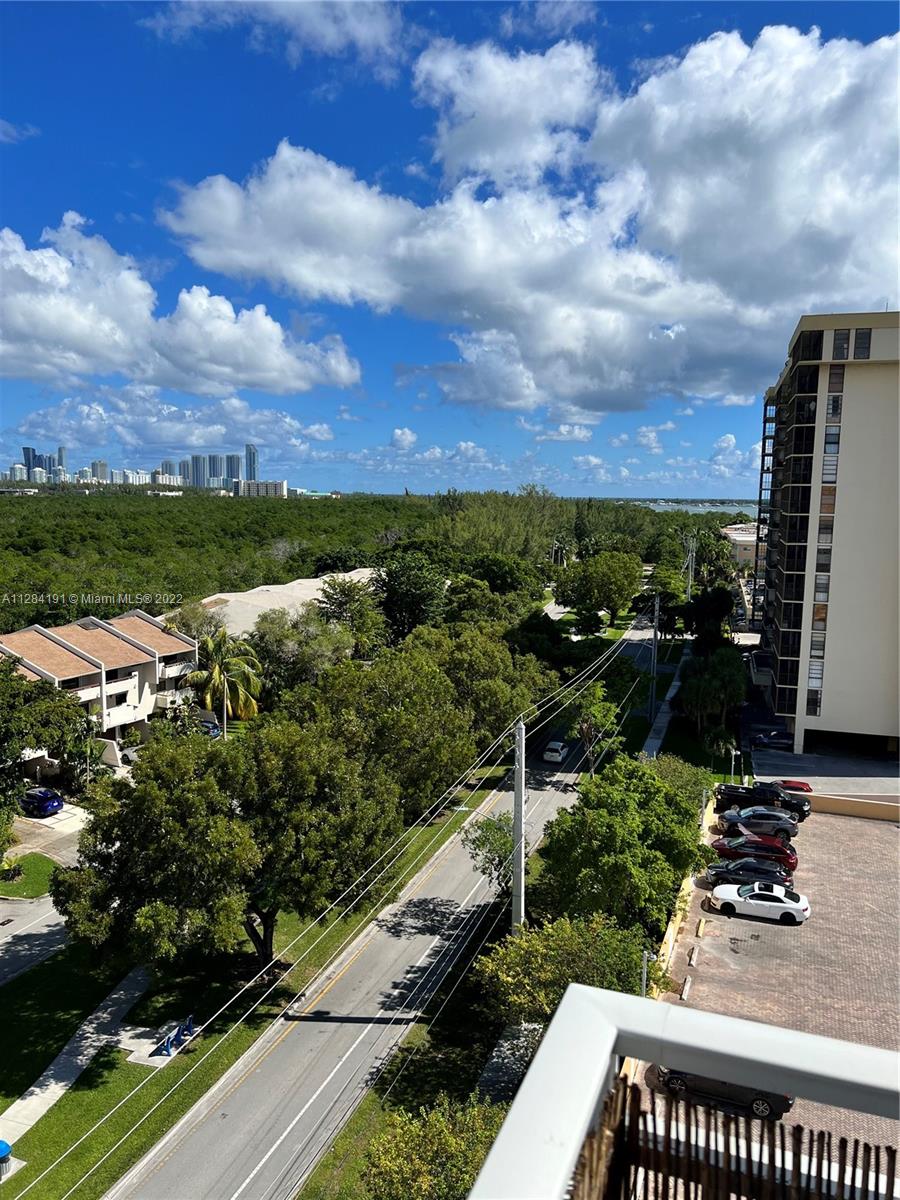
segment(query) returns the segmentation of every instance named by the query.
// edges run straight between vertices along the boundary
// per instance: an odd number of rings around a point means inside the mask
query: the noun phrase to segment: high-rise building
[[[786,719],[797,752],[827,743],[834,734],[863,735],[895,749],[898,735],[898,634],[900,623],[896,553],[900,531],[897,459],[900,368],[900,313],[874,313],[802,316],[790,341],[787,361],[776,384],[765,396],[761,471],[758,556],[764,556],[765,573],[755,590],[754,618],[762,630],[761,649],[771,662],[754,658],[754,679],[769,686],[775,711]]]
[[[189,483],[191,478],[192,466],[190,458],[186,458],[179,461],[178,468],[178,473],[185,481]]]
[[[23,447],[23,462],[27,473],[30,472],[32,468],[36,465],[36,450],[32,447]]]
[[[249,481],[254,481],[258,480],[259,466],[259,453],[257,447],[252,444],[245,444],[245,478]]]
[[[92,476],[100,482],[109,482],[109,470],[108,463],[104,460],[92,460],[91,465]]]
[[[80,468],[77,474],[77,480],[80,482],[91,482],[94,477],[91,467]]]
[[[190,462],[190,482],[192,487],[199,488],[206,488],[208,476],[207,469],[207,459],[205,455],[192,455]]]
[[[57,455],[57,465],[67,471],[67,448],[59,445]]]
[[[32,468],[29,477],[30,481],[36,483],[46,483],[48,478],[46,470],[41,467],[36,466]]]
[[[52,479],[54,483],[66,483],[69,479],[68,473],[64,467],[57,465],[52,472]]]
[[[240,480],[243,474],[242,469],[242,456],[239,454],[228,454],[226,457],[225,475],[232,480]]]
[[[209,454],[207,457],[207,472],[208,478],[222,478],[225,474],[225,459],[223,454]]]
[[[110,473],[110,481],[114,484],[124,484],[126,481],[126,471],[122,469],[112,469]]]
[[[44,456],[43,467],[50,475],[54,471],[57,465],[57,456],[52,454],[48,454]]]
[[[11,465],[9,476],[11,480],[20,482],[28,480],[28,473],[24,465],[24,464],[15,463]]]
[[[180,473],[175,461],[167,458],[168,459],[163,459],[160,468],[160,473],[169,476],[175,476]]]
[[[287,480],[276,481],[236,480],[233,484],[233,492],[234,496],[288,498]]]

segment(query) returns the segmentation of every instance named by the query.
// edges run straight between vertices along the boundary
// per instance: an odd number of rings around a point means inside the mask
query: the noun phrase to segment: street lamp
[[[228,678],[227,673],[223,672],[223,710],[222,714],[223,718],[223,740],[227,738],[227,694]]]
[[[642,951],[642,973],[641,996],[646,998],[647,990],[648,962],[657,962],[658,956],[646,950]]]
[[[737,749],[732,746],[730,750],[731,760],[731,783],[734,784],[734,764],[736,755],[739,753]]]

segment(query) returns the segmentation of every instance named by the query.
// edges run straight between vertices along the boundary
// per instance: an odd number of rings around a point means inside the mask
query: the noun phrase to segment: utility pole
[[[520,719],[516,726],[514,781],[513,838],[512,872],[513,876],[512,897],[512,931],[524,924],[524,891],[525,857],[524,823],[525,811],[525,723]]]
[[[690,602],[692,594],[692,589],[695,558],[696,535],[691,534],[689,539],[688,554],[687,582],[686,587],[686,600]]]
[[[227,739],[227,697],[228,679],[227,674],[223,673],[223,706],[222,710],[223,724],[222,728],[223,732],[223,739]]]
[[[658,639],[660,599],[658,593],[654,599],[653,636],[651,652],[651,677],[649,711],[649,718],[652,726],[655,717],[656,707],[656,689],[657,673]]]

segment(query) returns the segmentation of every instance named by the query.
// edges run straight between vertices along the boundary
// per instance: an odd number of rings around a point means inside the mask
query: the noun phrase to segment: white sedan
[[[720,885],[713,890],[710,903],[724,915],[729,916],[737,914],[756,916],[786,924],[799,924],[805,922],[811,914],[808,898],[778,884],[755,882],[741,885]]]
[[[544,762],[563,763],[568,754],[569,748],[565,742],[555,740],[548,743],[543,753],[543,758]]]

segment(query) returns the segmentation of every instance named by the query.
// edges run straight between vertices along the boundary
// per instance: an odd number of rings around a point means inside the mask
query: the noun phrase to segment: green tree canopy
[[[353,635],[353,657],[369,658],[386,641],[386,626],[384,617],[377,605],[376,598],[371,586],[366,581],[346,578],[331,577],[324,581],[317,603],[325,620],[345,627]]]
[[[667,786],[650,761],[635,760],[620,756],[593,779],[582,783],[576,805],[561,812],[545,827],[545,840],[540,853],[544,861],[542,879],[556,912],[572,916],[606,913],[626,928],[638,923],[654,938],[664,931],[681,880],[702,862],[697,808],[681,787]]]
[[[588,686],[567,705],[566,712],[569,721],[568,736],[577,736],[581,742],[589,774],[593,776],[596,762],[610,759],[625,741],[618,733],[619,717],[617,704],[606,699],[605,683],[599,681]]]
[[[513,822],[512,813],[504,812],[493,816],[488,816],[473,822],[464,830],[461,839],[471,858],[476,869],[488,878],[502,896],[508,896],[512,887]]]
[[[474,1095],[464,1102],[453,1101],[442,1093],[431,1108],[422,1108],[415,1115],[402,1110],[388,1114],[385,1130],[374,1138],[367,1150],[367,1164],[363,1176],[367,1194],[373,1200],[466,1200],[490,1148],[498,1133],[506,1112],[505,1107],[482,1102]]]
[[[492,1011],[506,1023],[533,1022],[545,1023],[550,1019],[570,983],[632,993],[640,992],[642,957],[645,941],[641,931],[621,928],[610,917],[595,913],[585,918],[562,917],[536,929],[521,928],[493,948],[490,953],[477,960],[474,969]]]
[[[445,577],[420,551],[395,554],[385,566],[378,571],[374,580],[374,589],[381,602],[382,609],[395,642],[401,641],[419,625],[436,623],[441,618],[444,603]]]
[[[256,654],[259,665],[257,671],[263,683],[266,702],[270,704],[285,690],[304,682],[315,682],[326,669],[350,655],[354,645],[353,633],[341,624],[326,622],[317,603],[310,602],[291,610],[280,608],[265,611],[258,616],[247,643]]]
[[[198,668],[182,677],[180,686],[192,688],[207,710],[219,713],[225,707],[228,716],[246,719],[256,715],[258,709],[257,700],[262,689],[261,666],[255,651],[248,642],[233,638],[223,626],[210,636],[203,637],[198,643]]]
[[[628,605],[640,588],[642,576],[642,566],[638,555],[617,551],[604,551],[590,558],[572,565],[560,573],[556,589],[557,601],[575,609],[588,629],[596,624],[598,613],[602,610],[608,611],[614,623],[619,612]]]

